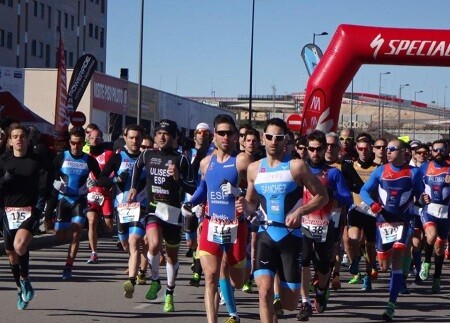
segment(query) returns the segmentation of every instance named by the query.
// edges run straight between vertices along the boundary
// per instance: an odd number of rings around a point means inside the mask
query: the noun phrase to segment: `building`
[[[0,66],[4,66],[20,68],[53,68],[57,66],[57,55],[60,31],[65,49],[65,59],[67,68],[73,68],[78,58],[87,52],[94,55],[98,61],[97,70],[105,73],[106,67],[107,0],[0,0]]]

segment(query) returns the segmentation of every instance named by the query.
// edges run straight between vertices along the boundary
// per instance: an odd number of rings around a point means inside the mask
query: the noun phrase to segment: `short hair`
[[[326,146],[326,138],[324,132],[323,132],[319,130],[315,130],[309,134],[307,138],[308,142],[313,141],[318,141],[322,146]]]
[[[127,125],[124,130],[124,133],[123,131],[124,136],[127,136],[128,132],[131,131],[136,131],[141,133],[141,136],[143,136],[145,131],[144,132],[144,128],[142,126],[135,124],[130,124],[132,125]]]
[[[289,130],[285,121],[279,118],[272,118],[267,121],[265,127],[264,126],[264,131],[265,133],[268,127],[268,126],[273,125],[283,129],[284,134],[288,134],[287,133]]]
[[[236,125],[234,120],[230,115],[224,114],[220,114],[215,117],[213,122],[214,126],[214,129],[216,129],[217,125],[220,124],[225,123],[230,125],[233,129],[235,131],[237,130]]]
[[[308,146],[308,141],[306,136],[304,135],[300,135],[300,137],[296,140],[295,145],[297,148],[299,145]]]
[[[13,122],[15,123],[10,124],[7,131],[7,138],[10,139],[11,139],[11,135],[12,131],[20,129],[21,131],[22,129],[28,139],[29,132],[27,128],[21,124],[17,122]]]
[[[429,146],[423,143],[421,144],[418,146],[417,146],[415,150],[416,150],[416,151],[420,149],[425,149],[428,153],[430,149],[429,150]]]
[[[70,129],[69,134],[69,139],[72,136],[82,138],[83,142],[85,140],[85,136],[86,134],[83,128],[81,127],[74,127]]]
[[[368,133],[364,132],[362,132],[358,134],[356,138],[356,142],[362,141],[365,142],[372,144],[373,142],[372,136]]]
[[[335,142],[336,142],[338,146],[342,146],[341,145],[339,138],[339,135],[335,132],[329,132],[325,134],[325,137],[328,138],[333,138]]]
[[[440,140],[435,140],[432,144],[433,147],[436,144],[443,144],[446,150],[448,147],[448,145],[446,140],[444,139],[438,139]]]
[[[260,132],[257,130],[252,128],[252,129],[246,131],[244,139],[245,137],[245,140],[248,135],[252,135],[256,137],[259,142],[261,140],[260,136]]]
[[[86,129],[89,128],[93,130],[98,130],[99,128],[97,124],[93,123],[90,123],[85,127]]]
[[[251,125],[252,124],[246,123],[239,126],[239,132],[242,129],[246,129],[246,131],[248,131],[254,129]]]
[[[377,141],[383,141],[386,146],[388,143],[387,139],[383,137],[378,137],[380,138],[376,138],[374,142],[375,143]]]

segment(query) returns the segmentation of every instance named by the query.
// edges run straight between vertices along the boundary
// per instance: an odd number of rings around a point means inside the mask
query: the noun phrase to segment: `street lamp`
[[[421,90],[419,91],[415,91],[414,94],[414,108],[413,119],[414,117],[413,122],[413,139],[415,139],[416,127],[416,95],[419,93],[423,93],[423,91]]]
[[[144,14],[144,0],[141,0],[141,13],[140,28],[139,49],[139,62],[138,83],[138,88],[137,109],[137,113],[136,117],[137,121],[136,124],[139,125],[141,124],[141,115],[142,93],[142,72],[143,50],[143,36]]]
[[[383,124],[381,116],[381,79],[382,75],[387,75],[391,74],[389,71],[388,72],[380,73],[379,74],[379,93],[378,112],[378,123],[379,133],[379,137],[382,137],[383,131]]]
[[[253,0],[252,3],[252,18],[251,37],[251,44],[250,63],[250,77],[249,102],[249,110],[248,108],[249,114],[249,123],[251,126],[252,120],[252,84],[253,64],[253,48],[254,28],[254,16],[255,4],[255,0]]]
[[[328,34],[327,32],[324,32],[320,33],[313,33],[313,44],[315,44],[315,37],[317,36],[321,36],[328,35]]]
[[[401,93],[403,88],[409,86],[409,84],[404,84],[400,85],[399,89],[398,106],[398,137],[400,137],[400,127],[401,115],[400,111],[401,99]]]

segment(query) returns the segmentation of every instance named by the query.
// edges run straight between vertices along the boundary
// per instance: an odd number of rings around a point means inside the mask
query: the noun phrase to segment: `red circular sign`
[[[290,130],[296,132],[300,131],[302,123],[302,115],[300,114],[291,114],[287,119],[287,125]]]
[[[82,127],[86,122],[86,118],[85,114],[79,111],[76,111],[72,113],[70,119],[71,124],[75,127]]]

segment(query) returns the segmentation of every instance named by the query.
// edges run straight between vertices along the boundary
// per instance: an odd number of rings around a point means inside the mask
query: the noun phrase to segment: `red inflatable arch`
[[[450,31],[444,30],[389,28],[349,25],[339,25],[325,53],[308,81],[305,95],[301,133],[306,135],[316,129],[326,132],[335,131],[338,124],[341,102],[346,89],[362,64],[408,65],[425,66],[450,66]]]

